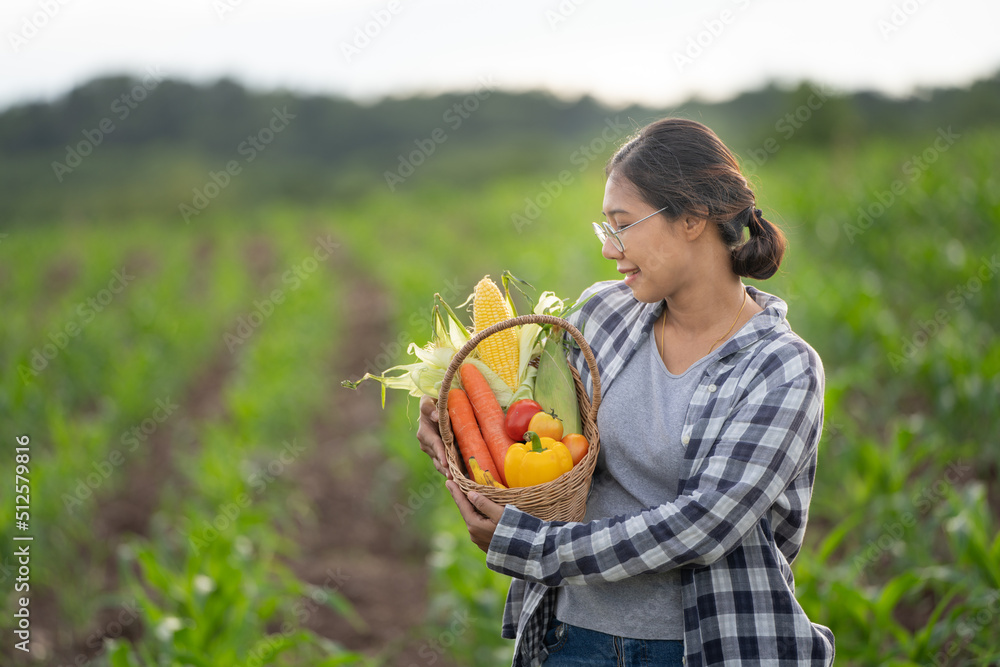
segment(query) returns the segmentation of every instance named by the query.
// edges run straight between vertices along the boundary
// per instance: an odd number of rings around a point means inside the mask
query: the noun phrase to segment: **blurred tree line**
[[[325,204],[439,181],[449,187],[467,187],[508,174],[549,176],[571,168],[580,149],[601,154],[591,160],[597,167],[632,130],[664,115],[681,115],[707,123],[741,156],[761,163],[786,142],[843,148],[875,137],[905,137],[949,126],[966,129],[999,123],[1000,115],[1000,73],[965,88],[921,90],[911,97],[896,100],[870,91],[847,94],[805,82],[791,88],[772,85],[718,104],[692,100],[673,108],[628,107],[614,110],[587,96],[569,102],[544,92],[510,93],[483,87],[467,93],[384,100],[368,105],[337,97],[253,91],[228,78],[204,86],[160,77],[153,73],[138,77],[115,76],[91,80],[54,101],[23,104],[0,112],[0,221],[6,225],[37,224],[59,219],[87,220],[135,216],[181,219],[180,208],[208,201],[216,209],[240,214],[265,203]]]

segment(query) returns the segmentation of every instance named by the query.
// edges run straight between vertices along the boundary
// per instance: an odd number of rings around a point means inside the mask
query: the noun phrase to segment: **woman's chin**
[[[632,292],[634,298],[639,301],[645,303],[656,303],[662,300],[663,297],[655,294],[644,285],[633,283],[627,283]]]

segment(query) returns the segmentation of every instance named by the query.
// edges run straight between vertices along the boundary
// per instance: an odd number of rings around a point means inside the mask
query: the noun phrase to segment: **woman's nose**
[[[624,256],[623,252],[618,249],[613,239],[609,234],[602,246],[602,255],[605,259],[614,260],[618,259]]]

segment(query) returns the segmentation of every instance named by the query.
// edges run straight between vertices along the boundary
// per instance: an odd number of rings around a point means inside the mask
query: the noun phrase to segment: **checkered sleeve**
[[[544,522],[508,504],[497,527],[487,555],[487,565],[499,573],[549,586],[615,581],[632,576],[680,567],[710,565],[734,550],[814,456],[822,424],[823,366],[808,346],[784,345],[764,358],[752,380],[730,409],[707,409],[711,419],[724,420],[717,437],[698,461],[678,500],[642,512],[583,523]]]

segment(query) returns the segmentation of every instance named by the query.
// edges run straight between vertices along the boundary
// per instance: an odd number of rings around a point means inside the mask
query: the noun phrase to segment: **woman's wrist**
[[[519,509],[512,504],[507,504],[495,530],[487,552],[487,566],[496,572],[517,578],[524,578],[523,566],[531,563],[533,542],[523,539],[528,536],[537,534],[542,528],[545,522]]]

